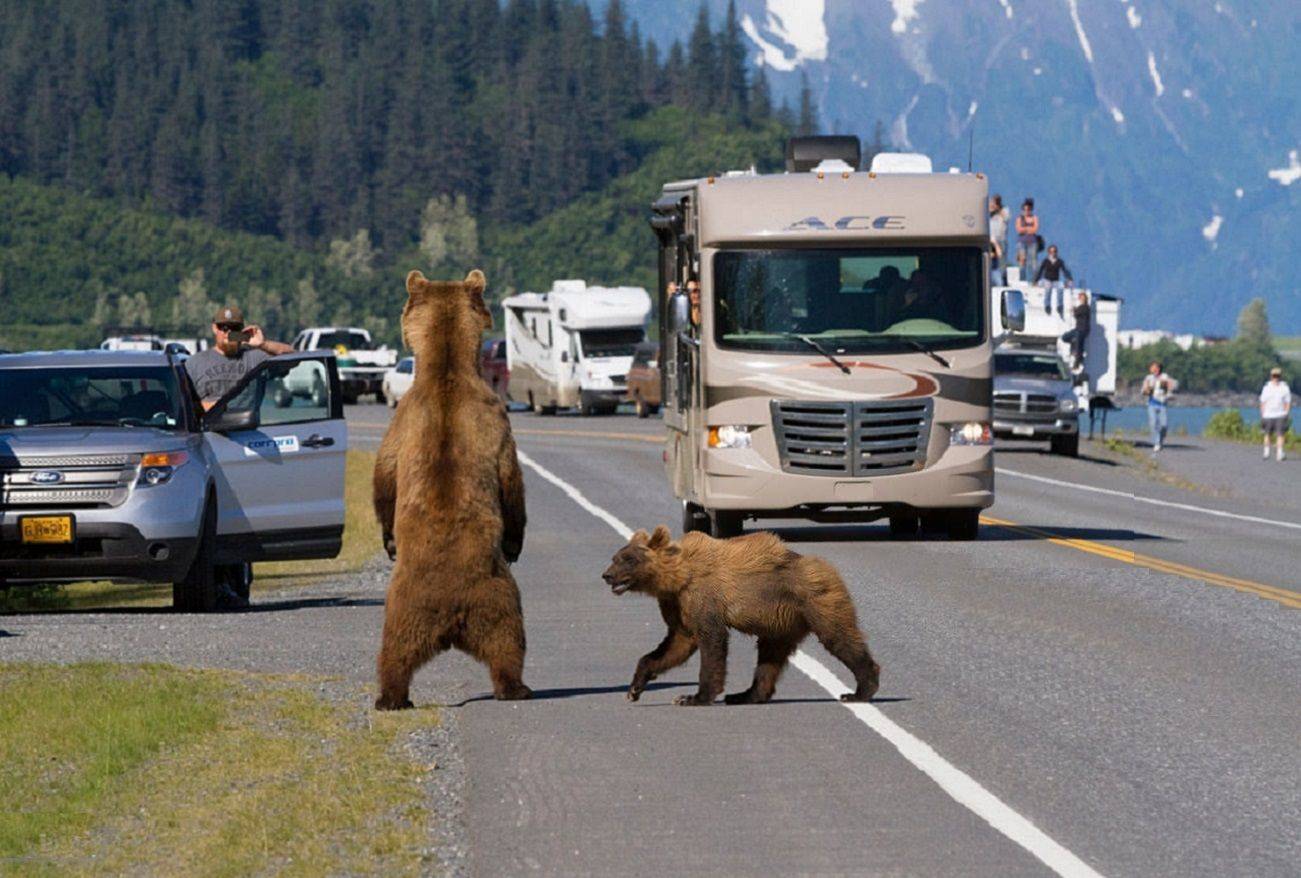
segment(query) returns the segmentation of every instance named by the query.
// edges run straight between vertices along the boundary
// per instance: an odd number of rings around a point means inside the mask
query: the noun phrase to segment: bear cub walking
[[[655,598],[669,630],[663,641],[639,660],[627,697],[635,702],[651,680],[688,660],[697,649],[701,651],[700,685],[696,694],[675,699],[678,705],[711,705],[724,688],[729,628],[758,637],[758,662],[750,688],[725,696],[728,705],[769,702],[788,659],[806,635],[812,631],[827,650],[849,668],[855,677],[856,690],[841,697],[843,701],[868,701],[878,690],[880,669],[870,653],[858,625],[855,607],[841,578],[832,565],[822,559],[792,552],[773,534],[764,532],[723,540],[691,532],[675,543],[663,524],[650,535],[640,530],[615,554],[603,577],[617,596],[632,590]]]

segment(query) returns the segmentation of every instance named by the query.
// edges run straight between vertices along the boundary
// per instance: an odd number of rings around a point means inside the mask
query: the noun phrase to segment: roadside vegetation
[[[238,875],[257,874],[414,874],[426,868],[432,820],[424,804],[421,778],[436,766],[416,764],[401,746],[413,732],[438,724],[437,714],[426,710],[372,716],[360,695],[323,681],[147,666],[84,664],[68,666],[0,665],[0,802],[0,874],[113,874]]]
[[[1285,371],[1297,371],[1291,362],[1285,362],[1271,333],[1264,301],[1258,298],[1247,304],[1238,315],[1237,333],[1232,340],[1183,350],[1172,341],[1165,340],[1135,349],[1120,348],[1118,354],[1118,375],[1123,390],[1137,393],[1152,361],[1160,361],[1167,372],[1178,380],[1182,393],[1204,393],[1223,392],[1256,393],[1267,379],[1271,368],[1282,365]]]
[[[1208,420],[1202,434],[1209,438],[1259,445],[1263,444],[1264,436],[1259,421],[1246,421],[1238,409],[1228,409],[1214,413]],[[1289,426],[1285,439],[1285,448],[1301,451],[1301,437],[1295,432],[1295,426]]]
[[[253,592],[310,584],[326,577],[360,570],[364,564],[382,550],[378,524],[374,517],[371,501],[371,476],[374,468],[375,452],[355,449],[348,452],[345,475],[345,525],[342,550],[336,559],[266,563],[254,565]],[[0,612],[52,610],[85,610],[113,606],[168,606],[171,602],[171,586],[167,584],[122,585],[105,582],[84,582],[65,585],[15,586],[0,592]]]

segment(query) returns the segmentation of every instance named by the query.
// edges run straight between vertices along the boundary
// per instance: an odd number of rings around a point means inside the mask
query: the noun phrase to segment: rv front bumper
[[[703,452],[704,479],[698,493],[698,502],[708,509],[763,511],[859,509],[866,511],[905,507],[920,509],[959,508],[988,508],[994,501],[993,449],[989,446],[949,446],[924,468],[911,472],[862,478],[787,473],[769,462],[754,448],[728,449],[707,448]]]

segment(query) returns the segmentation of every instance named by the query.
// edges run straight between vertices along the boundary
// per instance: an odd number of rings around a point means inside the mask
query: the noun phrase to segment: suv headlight
[[[187,462],[189,455],[184,451],[175,451],[171,452],[155,452],[142,455],[138,484],[145,486],[151,486],[165,483],[170,480],[175,470]]]
[[[990,424],[985,422],[968,422],[960,424],[951,425],[950,445],[970,446],[992,445],[993,437]]]
[[[712,448],[751,448],[751,440],[750,427],[743,425],[710,426],[708,433],[708,445]]]
[[[1069,413],[1077,411],[1078,404],[1076,399],[1074,397],[1061,399],[1059,403],[1059,408],[1061,412]]]

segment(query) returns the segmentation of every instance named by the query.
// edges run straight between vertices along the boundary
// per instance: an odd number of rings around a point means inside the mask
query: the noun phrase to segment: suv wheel
[[[709,529],[709,519],[699,505],[689,502],[683,502],[683,513],[682,530],[683,534],[694,532],[708,533]]]
[[[891,537],[898,539],[907,539],[915,536],[919,530],[920,524],[919,517],[915,514],[903,513],[889,516],[889,530]]]
[[[198,546],[190,569],[182,580],[173,584],[173,608],[181,612],[204,613],[214,611],[217,605],[217,591],[216,568],[214,562],[217,522],[217,507],[214,499],[209,498],[205,506],[205,512],[200,528]]]

